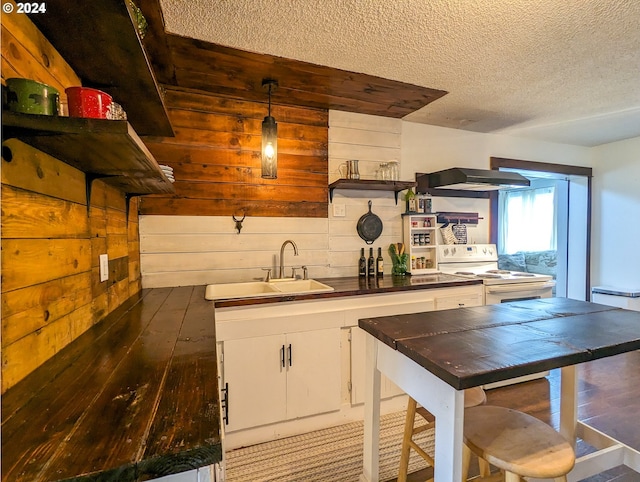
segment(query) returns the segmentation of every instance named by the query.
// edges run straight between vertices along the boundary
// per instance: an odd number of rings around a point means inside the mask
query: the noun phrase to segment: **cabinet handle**
[[[285,345],[282,345],[280,352],[281,356],[281,364],[282,368],[285,368]]]
[[[290,368],[292,365],[292,346],[290,343],[288,349],[289,364]]]
[[[222,408],[224,412],[223,419],[226,425],[230,424],[229,423],[229,408],[228,403],[229,399],[228,396],[229,392],[228,383],[225,383],[225,388],[220,391],[223,392],[223,396],[221,402],[221,408]]]

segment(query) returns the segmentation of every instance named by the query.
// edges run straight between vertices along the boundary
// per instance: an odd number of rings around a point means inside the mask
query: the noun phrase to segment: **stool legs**
[[[462,478],[462,482],[466,482],[468,478],[468,475],[470,467],[472,452],[466,444],[463,444],[463,455]],[[479,457],[478,456],[479,472],[480,477],[487,477],[491,476],[490,464],[485,460]]]
[[[479,471],[481,476],[487,476],[491,475],[490,464],[485,460],[481,458],[478,458],[479,467]],[[465,448],[467,448],[466,446],[465,444]]]
[[[406,482],[407,477],[410,454],[411,449],[415,450],[422,458],[426,460],[429,465],[434,466],[434,459],[413,440],[413,436],[433,427],[433,423],[427,420],[427,424],[415,427],[415,419],[416,413],[424,409],[418,409],[416,400],[411,397],[408,398],[407,411],[405,421],[405,426],[401,450],[401,454],[399,468],[398,482]],[[421,413],[423,417],[425,416]]]
[[[466,482],[468,478],[468,475],[470,467],[471,455],[471,450],[465,445],[467,444],[463,444],[463,455],[462,478],[462,482]]]
[[[400,463],[398,479],[398,482],[406,482],[408,473],[408,468],[410,453],[410,443],[412,435],[417,404],[416,400],[411,397],[409,397],[405,421],[404,433],[402,442]]]

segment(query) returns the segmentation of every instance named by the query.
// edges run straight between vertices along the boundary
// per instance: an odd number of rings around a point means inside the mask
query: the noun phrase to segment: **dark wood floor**
[[[629,353],[587,363],[578,366],[579,382],[579,418],[599,430],[640,451],[640,350]],[[517,409],[531,414],[558,429],[559,421],[560,399],[559,395],[560,377],[559,370],[555,370],[546,378],[487,391],[487,403]],[[590,482],[640,482],[640,474],[625,467],[620,467],[584,480]],[[433,476],[433,470],[429,468],[410,475],[408,482],[422,482]],[[587,454],[593,449],[579,441],[577,448],[577,456]]]

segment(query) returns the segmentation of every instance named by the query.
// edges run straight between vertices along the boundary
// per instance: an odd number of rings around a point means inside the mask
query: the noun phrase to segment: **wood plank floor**
[[[640,350],[578,365],[579,385],[579,418],[599,430],[640,451]],[[528,413],[548,423],[558,430],[559,422],[560,398],[559,394],[560,376],[559,370],[553,370],[547,378],[495,389],[487,391],[487,403],[520,410]],[[625,467],[620,467],[584,480],[588,482],[640,482],[640,474]],[[433,469],[429,468],[408,476],[408,482],[422,482],[433,476]],[[588,445],[579,442],[577,448],[577,456],[583,455],[592,450]]]

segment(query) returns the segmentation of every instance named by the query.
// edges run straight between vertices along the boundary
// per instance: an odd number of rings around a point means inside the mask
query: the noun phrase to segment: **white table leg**
[[[404,355],[381,342],[377,342],[376,362],[379,370],[436,417],[435,445],[436,449],[435,458],[436,462],[435,477],[435,482],[457,482],[462,480],[462,455],[464,404],[464,391],[458,391]],[[379,389],[377,393],[379,398]]]
[[[560,434],[575,447],[576,441],[577,417],[577,410],[578,402],[577,398],[578,388],[578,381],[575,366],[567,366],[561,368],[560,407]]]
[[[462,481],[462,457],[464,414],[464,391],[458,391],[449,385],[443,384],[439,393],[430,395],[442,405],[438,411],[432,412],[436,417],[435,440],[435,458],[436,464],[434,472],[434,482]]]
[[[379,440],[380,418],[380,391],[381,375],[377,365],[377,349],[378,341],[372,336],[366,336],[365,375],[364,429],[363,473],[360,477],[360,482],[378,482],[379,478]]]

